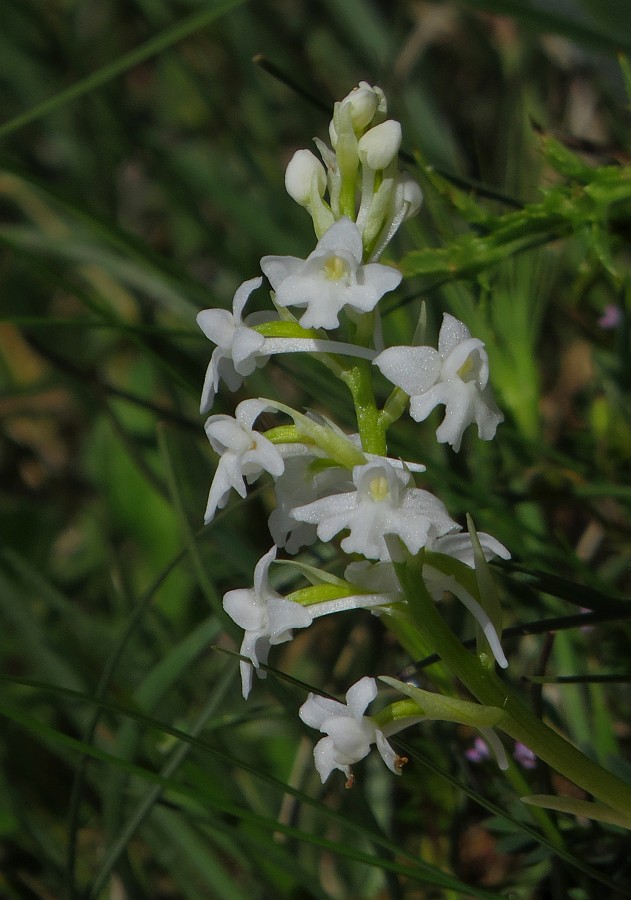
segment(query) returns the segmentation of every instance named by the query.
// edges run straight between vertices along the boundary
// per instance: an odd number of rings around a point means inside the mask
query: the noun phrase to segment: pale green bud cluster
[[[387,118],[387,103],[382,89],[362,82],[334,106],[333,117],[329,126],[331,148],[318,138],[313,139],[322,159],[322,163],[309,150],[297,150],[286,169],[285,183],[289,195],[311,214],[316,235],[320,238],[336,220],[345,217],[355,221],[362,237],[364,257],[369,263],[377,260],[403,221],[418,212],[422,201],[421,189],[408,174],[399,170],[398,155],[401,143],[401,125],[397,120]]]

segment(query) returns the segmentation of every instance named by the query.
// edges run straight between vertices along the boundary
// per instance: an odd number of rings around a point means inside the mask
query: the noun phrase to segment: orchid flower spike
[[[299,322],[304,328],[337,328],[339,312],[346,307],[361,312],[371,312],[383,295],[397,287],[401,280],[401,273],[391,267],[376,263],[362,265],[363,248],[361,235],[355,223],[343,216],[323,234],[314,250],[306,260],[294,257],[266,256],[261,259],[261,268],[275,291],[275,303],[281,307],[295,306],[307,308]]]
[[[479,437],[484,440],[491,440],[504,417],[496,405],[489,382],[488,358],[482,341],[472,337],[466,326],[449,314],[444,314],[437,351],[430,347],[390,347],[375,357],[374,363],[389,380],[410,395],[410,414],[415,421],[423,421],[438,404],[445,404],[445,418],[435,433],[440,443],[449,443],[455,451],[459,451],[464,430],[473,422],[477,423]]]
[[[292,640],[294,628],[306,628],[312,623],[312,616],[308,610],[299,604],[284,598],[271,588],[268,578],[269,567],[276,558],[277,547],[273,546],[258,562],[254,571],[254,584],[252,588],[232,590],[223,595],[223,608],[238,626],[244,629],[244,635],[240,650],[241,655],[247,657],[251,662],[240,661],[243,698],[247,699],[252,686],[253,666],[260,678],[267,676],[258,666],[267,662],[270,647]]]
[[[244,499],[247,494],[245,479],[251,484],[265,470],[276,478],[284,471],[284,460],[279,450],[264,436],[253,430],[253,424],[256,419],[268,406],[259,399],[251,399],[242,402],[237,406],[234,418],[227,415],[216,415],[209,417],[205,425],[205,430],[212,447],[221,457],[219,461],[209,494],[204,520],[207,525],[213,518],[217,510],[225,506],[232,487]]]
[[[307,700],[299,710],[299,716],[306,725],[315,728],[327,736],[320,740],[314,749],[314,762],[323,784],[335,768],[344,773],[347,779],[346,786],[351,787],[354,781],[351,766],[369,754],[371,746],[375,743],[384,762],[394,774],[401,774],[401,768],[406,760],[398,756],[370,717],[364,715],[366,708],[377,695],[376,679],[363,677],[346,692],[346,704],[310,693]]]

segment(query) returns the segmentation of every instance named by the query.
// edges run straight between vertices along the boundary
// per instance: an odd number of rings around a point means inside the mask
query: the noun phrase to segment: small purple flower
[[[607,304],[601,317],[597,321],[598,326],[604,330],[612,330],[618,327],[622,322],[623,315],[621,307],[615,304]]]
[[[525,769],[535,769],[537,762],[537,758],[533,751],[520,742],[516,742],[514,747],[513,756],[518,763]]]
[[[473,746],[465,751],[465,755],[466,759],[473,763],[480,763],[490,758],[490,751],[486,742],[480,737],[476,737]]]

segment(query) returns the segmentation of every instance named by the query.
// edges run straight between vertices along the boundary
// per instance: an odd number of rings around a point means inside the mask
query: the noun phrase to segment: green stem
[[[421,632],[451,671],[479,701],[485,705],[502,708],[506,714],[499,727],[515,740],[522,742],[547,764],[608,806],[629,816],[631,810],[631,786],[603,768],[585,755],[572,744],[537,718],[511,687],[504,684],[495,672],[486,668],[478,658],[467,651],[444,622],[423,583],[421,576],[422,558],[417,558],[413,564],[397,565],[397,571],[409,605],[411,616],[417,629]]]
[[[355,408],[358,428],[362,444],[362,448],[365,452],[385,456],[387,451],[386,449],[385,430],[380,423],[380,417],[375,400],[372,382],[371,367],[368,362],[361,360],[352,366],[340,376],[351,392]]]

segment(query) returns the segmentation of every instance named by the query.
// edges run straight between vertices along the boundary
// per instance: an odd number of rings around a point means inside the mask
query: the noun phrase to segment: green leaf
[[[623,828],[631,829],[631,815],[627,816],[600,803],[555,795],[539,794],[521,797],[524,803],[546,809],[552,810],[609,824],[616,825]]]
[[[125,54],[45,101],[38,104],[0,126],[0,139],[62,107],[66,104],[88,93],[168,48],[212,23],[234,8],[242,4],[246,0],[226,0],[208,9],[206,8],[173,25],[135,49]]]

